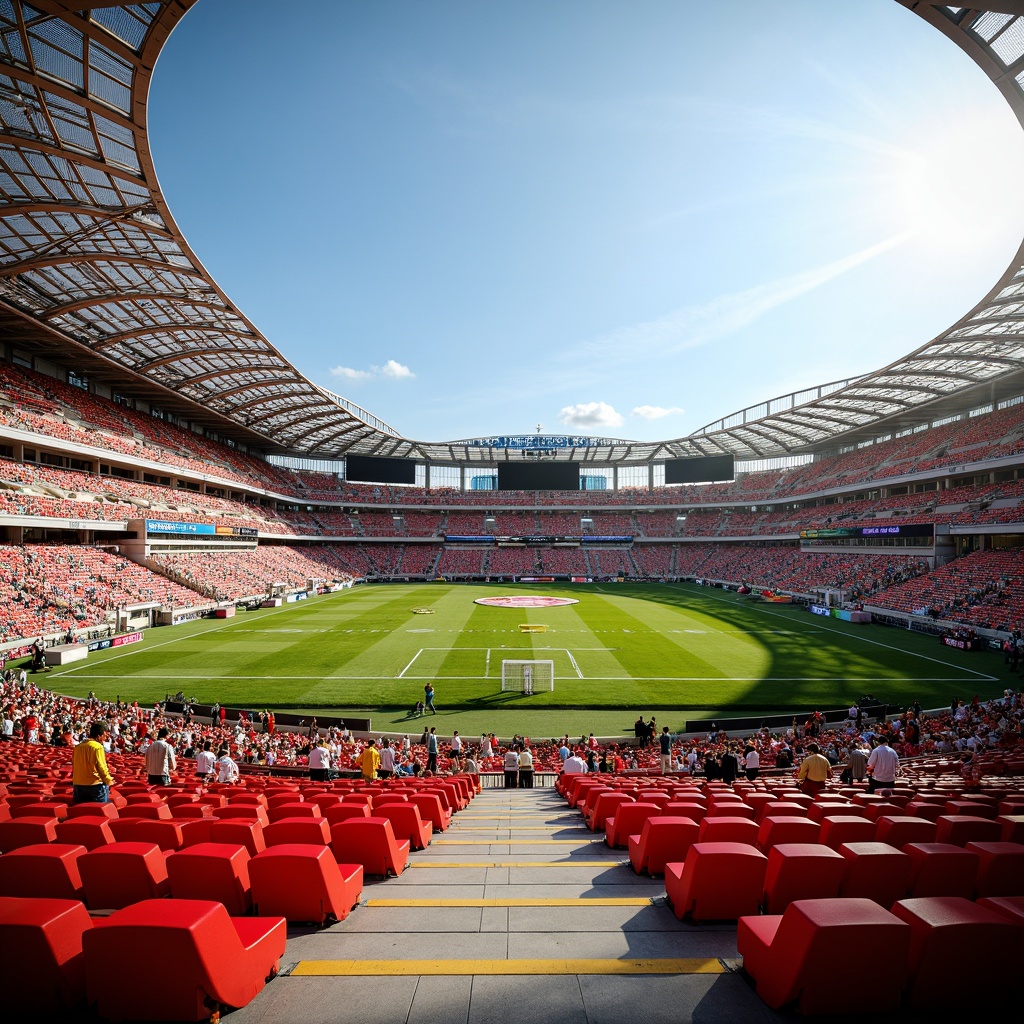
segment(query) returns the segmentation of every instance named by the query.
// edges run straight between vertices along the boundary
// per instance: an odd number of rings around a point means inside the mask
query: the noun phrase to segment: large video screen
[[[416,460],[349,455],[346,458],[346,479],[351,482],[415,484]]]
[[[722,455],[696,458],[667,460],[665,464],[665,484],[674,484],[729,481],[734,479],[734,460],[732,455]]]
[[[580,485],[579,464],[571,462],[540,462],[525,461],[501,463],[498,466],[498,490],[579,490]]]

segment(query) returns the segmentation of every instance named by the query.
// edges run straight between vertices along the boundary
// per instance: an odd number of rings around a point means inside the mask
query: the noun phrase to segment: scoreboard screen
[[[579,464],[572,462],[507,462],[498,464],[498,490],[580,490]]]
[[[353,482],[410,484],[415,484],[416,460],[349,455],[346,458],[346,480]]]
[[[722,455],[696,458],[666,460],[665,465],[665,484],[675,484],[729,481],[734,480],[734,460],[732,455]]]

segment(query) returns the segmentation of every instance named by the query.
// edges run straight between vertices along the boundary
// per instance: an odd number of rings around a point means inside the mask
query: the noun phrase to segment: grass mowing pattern
[[[422,696],[425,680],[434,681],[441,710],[642,709],[779,710],[839,706],[867,692],[895,704],[919,699],[927,708],[948,704],[950,697],[1001,694],[1002,658],[996,653],[956,651],[923,634],[816,617],[796,607],[759,604],[731,593],[686,585],[490,586],[437,584],[367,586],[278,609],[244,613],[231,620],[202,620],[179,627],[149,630],[142,645],[90,654],[88,661],[51,673],[48,683],[64,693],[153,702],[180,689],[201,699],[242,707],[375,709],[404,713]],[[501,693],[501,658],[553,658],[556,676],[554,693]],[[474,597],[513,592],[573,596],[579,604],[549,609],[505,609],[474,605]],[[521,633],[520,623],[546,623],[547,633]],[[414,614],[412,608],[433,608],[433,615]]]

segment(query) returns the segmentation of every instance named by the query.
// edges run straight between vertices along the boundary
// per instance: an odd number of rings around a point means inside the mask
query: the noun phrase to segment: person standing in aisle
[[[517,788],[520,762],[520,756],[514,748],[509,747],[504,755],[504,774],[505,788]]]
[[[427,771],[435,774],[437,770],[438,750],[438,743],[435,728],[431,727],[427,736],[426,745],[428,758],[427,761]]]
[[[520,788],[533,788],[534,784],[534,763],[532,753],[529,746],[524,746],[523,750],[519,753],[518,776],[518,783]]]
[[[671,760],[672,741],[669,726],[664,726],[659,737],[660,755],[661,768],[662,774],[668,774],[672,771]]]
[[[166,740],[170,730],[166,727],[160,727],[156,741],[151,744],[145,755],[148,785],[166,786],[170,785],[170,776],[172,772],[176,772],[176,757],[174,749]]]

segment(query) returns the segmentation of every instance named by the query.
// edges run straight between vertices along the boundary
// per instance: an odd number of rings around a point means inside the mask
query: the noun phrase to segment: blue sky
[[[1013,257],[1024,232],[1024,133],[995,89],[959,48],[892,0],[767,4],[759,0],[698,2],[317,0],[291,6],[255,0],[201,0],[173,34],[156,68],[150,103],[150,136],[160,183],[180,230],[216,281],[260,331],[309,378],[365,407],[409,437],[430,442],[535,429],[649,440],[682,436],[738,409],[792,390],[867,372],[898,358],[950,326],[986,293]]]

